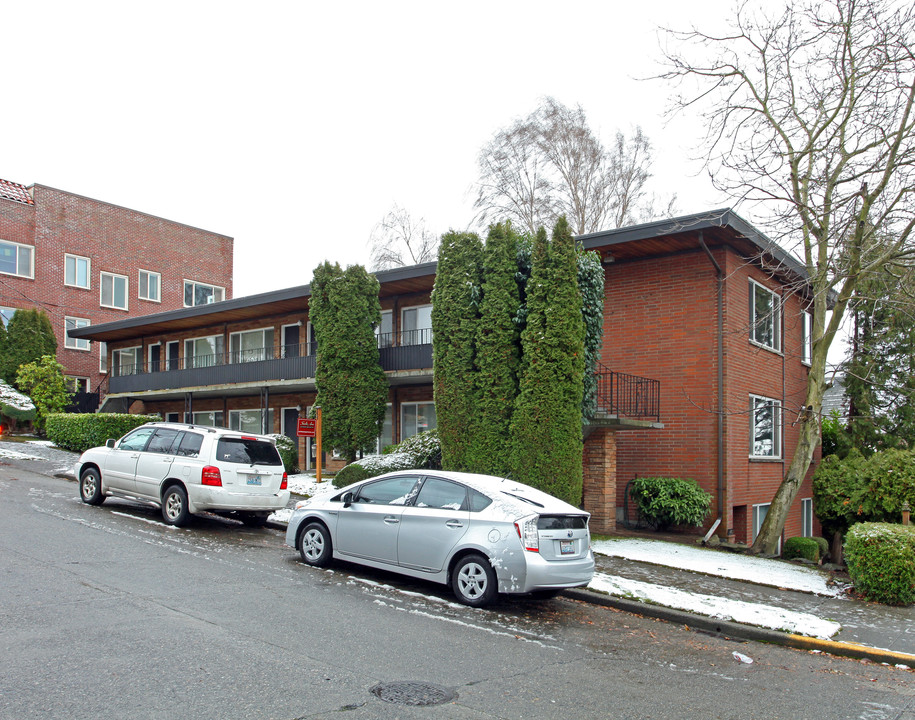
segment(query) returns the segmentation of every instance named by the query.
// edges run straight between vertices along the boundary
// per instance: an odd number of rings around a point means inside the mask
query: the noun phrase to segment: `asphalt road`
[[[345,565],[322,571],[303,565],[277,529],[253,529],[212,516],[197,518],[189,529],[167,528],[153,509],[110,500],[98,508],[80,503],[75,482],[54,477],[36,461],[0,461],[0,719],[101,718],[352,718],[831,718],[915,720],[915,674],[895,668],[706,635],[679,626],[561,598],[548,601],[504,600],[488,611],[457,606],[446,589]],[[455,691],[456,698],[443,705],[420,707],[382,702],[369,691],[376,684],[402,681],[428,683]],[[752,665],[734,659],[735,651],[753,659]]]

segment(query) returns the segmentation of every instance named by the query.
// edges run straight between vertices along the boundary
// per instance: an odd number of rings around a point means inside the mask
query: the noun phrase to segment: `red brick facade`
[[[31,204],[0,195],[0,240],[33,247],[34,276],[30,278],[7,274],[0,275],[0,308],[40,308],[48,314],[58,340],[58,358],[68,376],[88,378],[89,390],[96,390],[104,377],[99,370],[99,345],[93,342],[87,350],[67,348],[65,338],[65,317],[87,320],[92,325],[184,307],[184,280],[190,280],[224,288],[226,299],[232,296],[233,268],[233,238],[37,184],[27,188]],[[127,310],[103,307],[101,303],[101,273],[127,277]],[[65,285],[65,256],[69,254],[88,261],[88,288]],[[160,302],[140,298],[140,269],[161,276]]]

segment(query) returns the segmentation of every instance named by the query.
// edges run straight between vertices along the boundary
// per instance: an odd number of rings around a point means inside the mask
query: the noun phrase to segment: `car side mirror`
[[[115,447],[116,440],[111,438],[110,438],[106,440],[106,447],[112,449]]]
[[[354,496],[352,492],[348,492],[343,495],[342,500],[344,504],[344,508],[348,508],[352,504],[354,500]]]

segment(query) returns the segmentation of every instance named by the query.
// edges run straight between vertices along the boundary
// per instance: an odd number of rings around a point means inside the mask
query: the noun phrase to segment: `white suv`
[[[81,455],[74,468],[83,502],[99,506],[109,495],[157,505],[167,523],[180,526],[187,523],[191,514],[203,511],[235,513],[248,524],[263,524],[271,512],[285,508],[290,497],[284,465],[272,438],[219,428],[176,423],[155,422],[140,426],[117,441],[109,439],[106,446],[89,449]]]

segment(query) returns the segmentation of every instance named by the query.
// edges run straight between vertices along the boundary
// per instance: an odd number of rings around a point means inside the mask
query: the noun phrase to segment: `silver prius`
[[[586,586],[593,578],[594,564],[588,527],[589,514],[543,492],[511,480],[484,475],[432,470],[409,470],[390,473],[321,494],[297,504],[286,533],[286,544],[297,549],[305,563],[323,568],[335,558],[450,585],[459,602],[478,608],[492,602],[499,593],[551,596],[566,588]]]

